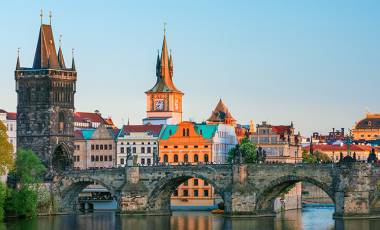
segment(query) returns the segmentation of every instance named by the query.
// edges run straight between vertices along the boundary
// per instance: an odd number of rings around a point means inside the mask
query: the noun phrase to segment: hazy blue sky
[[[303,1],[299,0],[289,1],[137,1],[26,1],[3,1],[0,6],[1,49],[0,54],[0,107],[10,111],[16,111],[16,94],[14,90],[14,72],[17,47],[21,47],[21,65],[27,67],[32,65],[40,23],[39,12],[42,7],[46,15],[44,22],[48,22],[48,10],[53,11],[53,28],[57,45],[59,34],[63,34],[63,48],[66,64],[70,64],[72,46],[76,51],[76,65],[78,72],[76,111],[93,111],[98,108],[105,116],[110,115],[119,125],[129,117],[132,123],[140,123],[145,114],[145,92],[155,84],[155,65],[157,50],[162,47],[163,23],[167,21],[167,33],[168,47],[172,49],[174,62],[174,79],[176,86],[184,92],[184,119],[206,120],[219,98],[223,99],[239,123],[248,123],[251,118],[257,123],[265,120],[274,124],[287,124],[294,120],[297,129],[308,135],[312,131],[327,131],[334,127],[352,127],[355,121],[364,116],[367,107],[373,112],[380,111],[379,89],[380,81],[380,1],[333,1],[329,0]]]

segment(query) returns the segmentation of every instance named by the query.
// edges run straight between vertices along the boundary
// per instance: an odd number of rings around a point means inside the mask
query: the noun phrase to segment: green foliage
[[[37,200],[38,198],[36,190],[29,188],[25,186],[20,189],[14,190],[11,191],[10,196],[8,199],[7,206],[7,211],[12,212],[20,216],[24,217],[28,217],[35,216],[37,213]]]
[[[3,220],[5,211],[4,211],[6,196],[7,198],[7,188],[5,184],[1,183],[0,184],[0,221],[2,221]]]
[[[37,155],[31,150],[18,149],[17,154],[15,166],[15,175],[16,179],[21,185],[37,183],[42,182],[42,178],[46,170],[46,168],[41,161]]]
[[[313,154],[308,153],[310,152],[304,151],[302,152],[303,162],[306,163],[331,163],[332,161],[330,157],[326,154],[318,151],[314,151]]]
[[[235,147],[231,149],[228,153],[228,155],[227,159],[230,164],[233,161],[234,157],[238,155],[240,150],[241,153],[243,157],[244,155],[244,163],[252,163],[256,162],[257,156],[256,145],[251,142],[248,138],[244,138],[241,142],[241,144],[239,144]]]
[[[7,129],[5,125],[0,120],[0,175],[4,175],[5,174],[7,169],[12,169],[13,165],[13,146],[8,141]]]

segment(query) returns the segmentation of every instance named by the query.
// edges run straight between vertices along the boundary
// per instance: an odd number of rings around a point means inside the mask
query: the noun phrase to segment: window
[[[203,135],[203,131],[201,129],[200,131],[200,135]]]
[[[59,122],[58,120],[59,124],[59,132],[62,133],[64,132],[64,126],[65,120],[64,113],[62,112],[60,112],[58,118]]]
[[[185,154],[184,157],[184,162],[187,163],[188,163],[188,154]]]
[[[189,193],[188,194],[188,190],[183,190],[183,195],[184,197],[188,197]]]
[[[186,131],[187,130],[183,129],[183,136],[186,136]]]
[[[124,158],[121,158],[120,160],[120,164],[124,165]]]
[[[165,149],[169,147],[168,146],[164,146]]]
[[[153,147],[153,153],[156,153],[157,151],[157,147]]]
[[[205,145],[204,148],[208,148],[208,145]]]
[[[127,153],[131,153],[131,147],[127,147]]]
[[[179,146],[174,146],[175,149],[179,148],[177,147]]]
[[[111,150],[112,150],[112,144],[109,144],[109,145],[108,149]]]
[[[144,142],[142,142],[141,145],[144,145]]]
[[[100,161],[103,161],[103,156],[101,154],[100,159]]]
[[[194,186],[198,186],[199,184],[198,179],[194,179]]]
[[[194,197],[198,197],[199,196],[198,191],[197,189],[193,191],[194,193]]]
[[[91,155],[91,161],[93,162],[95,159],[93,155]]]
[[[176,153],[174,156],[174,162],[178,162],[178,155]]]
[[[96,150],[99,150],[99,145],[96,145]]]
[[[177,197],[178,195],[178,190],[175,190],[173,196]]]
[[[145,158],[141,158],[141,164],[144,165],[145,165]]]
[[[187,128],[186,131],[186,136],[189,136],[189,128]]]
[[[104,149],[107,150],[108,149],[108,145],[104,145]]]
[[[147,147],[147,153],[151,153],[151,147]]]
[[[198,148],[198,145],[195,145],[194,148]]]
[[[210,184],[208,182],[204,181],[204,186],[208,186]]]
[[[208,197],[209,195],[209,191],[208,190],[204,190],[204,197]]]
[[[110,160],[108,161],[112,161],[112,155],[109,155],[108,159]]]
[[[108,156],[106,154],[104,157],[104,161],[108,161]]]
[[[103,150],[103,145],[100,145],[100,150]]]
[[[133,153],[136,153],[136,147],[133,147],[132,150]]]
[[[167,163],[168,161],[168,155],[166,153],[164,156],[164,162]]]
[[[120,150],[121,153],[124,153],[124,147],[121,147]]]
[[[188,148],[187,144],[186,146],[185,144],[184,148]]]
[[[95,161],[99,161],[99,156],[97,156],[99,155],[95,156]]]
[[[92,143],[91,148],[91,150],[94,150],[94,145]]]
[[[198,162],[199,161],[198,156],[198,154],[195,154],[194,157],[194,162]]]
[[[209,159],[208,154],[205,154],[204,156],[204,160],[205,162],[209,162]]]
[[[145,147],[141,147],[141,153],[145,153]]]
[[[151,158],[147,158],[147,165],[151,165]]]

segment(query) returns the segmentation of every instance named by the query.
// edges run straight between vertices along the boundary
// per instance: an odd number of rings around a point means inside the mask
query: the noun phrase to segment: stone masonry
[[[380,168],[370,164],[360,163],[346,165],[317,165],[263,164],[231,165],[202,165],[131,167],[112,169],[77,171],[68,171],[54,178],[53,190],[59,205],[59,212],[71,212],[76,210],[76,199],[80,191],[90,183],[96,182],[106,187],[119,202],[119,213],[126,214],[162,215],[170,214],[170,197],[177,187],[190,178],[200,178],[213,186],[216,193],[223,197],[225,204],[225,214],[232,216],[255,216],[260,215],[265,216],[274,214],[273,206],[274,200],[290,186],[297,182],[308,182],[317,186],[327,193],[336,205],[334,218],[358,218],[380,216]]]

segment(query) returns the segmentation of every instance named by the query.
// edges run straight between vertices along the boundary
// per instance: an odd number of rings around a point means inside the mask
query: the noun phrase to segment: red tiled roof
[[[16,120],[17,118],[17,113],[15,112],[8,112],[7,115],[7,120]]]
[[[279,134],[283,134],[290,133],[290,126],[278,125],[280,126],[272,126],[272,132]]]
[[[152,133],[153,136],[158,136],[162,128],[162,125],[152,125],[148,124],[146,125],[124,125],[121,132],[120,131],[120,136],[123,136],[128,133],[133,132],[148,132]]]
[[[85,121],[90,120],[92,122],[103,123],[105,122],[103,118],[102,118],[100,114],[96,113],[86,112],[75,112],[74,115],[74,121],[77,122],[87,122]]]
[[[342,152],[347,151],[347,145],[329,145],[313,144],[313,150],[316,151],[331,151]],[[351,145],[350,148],[351,151],[371,151],[374,147],[366,145]],[[307,151],[311,150],[310,149],[310,146],[308,146],[303,149]]]

